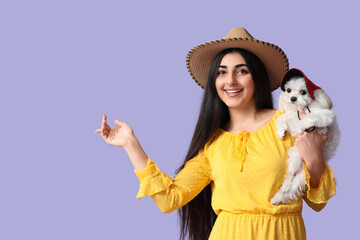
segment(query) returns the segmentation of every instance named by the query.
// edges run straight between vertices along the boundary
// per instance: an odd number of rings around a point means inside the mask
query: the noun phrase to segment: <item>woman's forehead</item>
[[[245,60],[241,54],[237,52],[231,52],[229,53],[225,54],[220,63],[220,65],[234,66],[240,64],[244,64],[246,63]]]

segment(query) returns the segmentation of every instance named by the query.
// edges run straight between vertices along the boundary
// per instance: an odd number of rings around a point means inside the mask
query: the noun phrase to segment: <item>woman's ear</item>
[[[331,100],[327,94],[321,89],[318,89],[313,92],[315,101],[319,103],[323,108],[330,109],[333,107],[333,104]]]

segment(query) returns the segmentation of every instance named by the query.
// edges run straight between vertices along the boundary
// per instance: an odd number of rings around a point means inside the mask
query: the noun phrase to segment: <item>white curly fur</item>
[[[317,130],[321,135],[329,131],[327,143],[324,147],[324,155],[325,161],[330,160],[334,155],[340,139],[340,133],[335,114],[330,110],[333,106],[331,100],[321,88],[314,91],[314,100],[310,96],[303,77],[293,77],[284,85],[285,91],[280,94],[279,103],[279,110],[285,113],[277,119],[277,134],[282,140],[287,130],[293,137],[295,137],[310,127],[315,126]],[[281,203],[287,203],[297,199],[304,194],[306,187],[305,173],[303,169],[303,161],[296,147],[295,145],[288,150],[288,169],[283,183],[281,187],[271,200],[272,204],[277,205]],[[306,111],[306,115],[303,119],[299,120],[298,113],[299,108]],[[310,112],[307,111],[309,107]]]

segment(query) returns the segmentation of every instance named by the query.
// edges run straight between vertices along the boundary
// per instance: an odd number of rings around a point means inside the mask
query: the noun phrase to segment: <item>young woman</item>
[[[177,175],[173,178],[160,171],[156,164],[146,155],[129,125],[115,119],[115,124],[120,128],[109,128],[104,114],[101,129],[96,129],[107,143],[124,148],[133,164],[135,173],[140,181],[140,187],[137,197],[150,196],[164,213],[180,209],[181,227],[181,240],[188,236],[192,240],[211,239],[306,239],[305,228],[301,214],[302,208],[302,199],[287,204],[271,205],[270,200],[280,187],[287,169],[287,149],[296,144],[304,160],[304,168],[308,188],[303,198],[309,206],[319,212],[331,197],[335,195],[335,182],[332,170],[324,161],[322,151],[327,139],[327,135],[319,135],[316,131],[302,134],[295,139],[287,133],[283,141],[276,136],[276,119],[282,112],[273,109],[271,91],[278,87],[282,76],[288,68],[288,62],[286,56],[280,48],[275,45],[254,39],[244,28],[234,28],[225,38],[197,46],[189,52],[187,61],[190,74],[199,85],[205,90],[199,117],[187,155],[183,164],[177,171]]]

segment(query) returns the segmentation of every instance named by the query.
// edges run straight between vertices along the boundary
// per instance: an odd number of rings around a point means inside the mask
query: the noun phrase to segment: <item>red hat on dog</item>
[[[317,89],[321,89],[320,87],[316,85],[308,79],[304,73],[301,70],[294,68],[291,69],[289,69],[284,75],[280,84],[282,91],[285,91],[284,85],[293,77],[296,76],[303,77],[305,80],[306,85],[310,95],[313,100],[314,98],[313,92]]]

